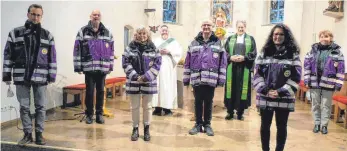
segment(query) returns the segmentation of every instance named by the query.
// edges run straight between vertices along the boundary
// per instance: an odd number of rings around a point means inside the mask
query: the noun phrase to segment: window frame
[[[284,19],[284,14],[285,0],[273,0],[269,1],[269,12],[268,16],[269,18],[269,22],[270,24],[274,24],[283,23]],[[273,1],[277,1],[277,9],[272,9],[272,3]],[[275,12],[277,16],[276,16],[275,20],[271,20],[271,16],[272,12]],[[278,7],[280,6],[280,3],[278,2],[282,1],[283,3],[283,8]],[[282,11],[283,15],[282,20],[280,20],[280,14]]]
[[[163,10],[163,15],[162,19],[163,23],[173,24],[177,24],[179,23],[178,19],[179,21],[178,14],[179,14],[178,10],[179,4],[178,0],[163,0],[163,6],[162,4]],[[169,20],[165,20],[165,12],[167,11],[174,11],[176,15],[176,17],[175,21]],[[173,1],[177,2],[176,3],[176,8],[175,10],[171,10],[169,9],[170,5],[170,3]],[[167,9],[164,9],[164,1],[167,1]]]

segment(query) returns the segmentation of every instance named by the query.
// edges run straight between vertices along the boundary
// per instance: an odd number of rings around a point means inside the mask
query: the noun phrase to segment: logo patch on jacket
[[[149,66],[152,66],[153,65],[153,61],[152,60],[149,64]]]
[[[105,47],[108,48],[109,46],[108,42],[107,44],[106,42]]]
[[[286,70],[284,73],[285,78],[286,77],[289,77],[291,75],[291,71],[290,70]]]
[[[334,65],[334,67],[338,67],[338,62],[335,62]]]
[[[219,54],[218,56],[218,53],[214,53],[213,56],[214,58],[218,58]]]
[[[48,50],[44,48],[43,50],[42,48],[42,54],[44,54],[44,55],[48,53]]]

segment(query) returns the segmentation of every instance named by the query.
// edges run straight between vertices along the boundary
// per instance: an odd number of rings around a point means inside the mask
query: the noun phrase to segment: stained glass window
[[[281,23],[283,22],[284,14],[284,0],[271,0],[270,15],[270,23]]]
[[[177,21],[177,1],[175,0],[163,0],[163,22],[168,23],[176,23]]]

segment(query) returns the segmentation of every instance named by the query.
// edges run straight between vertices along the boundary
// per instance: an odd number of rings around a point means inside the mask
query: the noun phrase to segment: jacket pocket
[[[25,51],[24,53],[25,49],[25,46],[24,41],[20,41],[22,42],[17,42],[13,44],[14,53],[13,57],[13,61],[14,60],[17,62],[21,60],[21,58],[25,58]]]

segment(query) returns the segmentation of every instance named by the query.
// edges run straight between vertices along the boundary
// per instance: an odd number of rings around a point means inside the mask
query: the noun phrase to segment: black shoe
[[[155,109],[152,114],[152,115],[161,116],[161,110],[160,110],[156,108]]]
[[[323,134],[327,134],[328,132],[327,126],[322,126],[321,134],[322,133]]]
[[[32,133],[25,133],[23,138],[18,142],[18,145],[23,145],[33,142],[33,140]]]
[[[133,127],[132,135],[131,136],[131,140],[133,141],[137,141],[139,136],[139,134],[138,127]]]
[[[190,135],[195,135],[199,133],[199,132],[203,132],[202,127],[202,125],[200,124],[195,124],[194,126],[189,132]]]
[[[225,118],[225,120],[232,120],[233,118],[233,114],[229,114],[229,112]]]
[[[93,122],[93,116],[91,115],[86,115],[86,116],[85,120],[86,124],[92,124]]]
[[[145,125],[144,130],[144,141],[150,141],[150,134],[149,129],[149,125]]]
[[[237,119],[243,121],[244,119],[245,118],[241,115],[242,116],[237,116]]]
[[[320,130],[320,125],[315,125],[313,131],[314,133],[318,133]]]
[[[164,111],[164,116],[172,116],[173,114],[173,112],[169,109],[165,110]]]
[[[34,142],[38,145],[45,145],[46,143],[46,142],[42,135],[42,132],[35,132],[35,136],[36,142]]]
[[[104,124],[105,122],[102,114],[97,114],[96,117],[96,123],[100,124]]]
[[[214,136],[214,133],[212,127],[210,125],[206,125],[205,127],[204,125],[204,130],[208,136]]]

